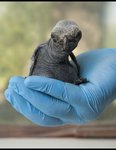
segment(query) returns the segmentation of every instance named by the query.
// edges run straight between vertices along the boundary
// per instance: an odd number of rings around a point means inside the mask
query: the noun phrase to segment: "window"
[[[29,66],[29,60],[36,46],[40,43],[46,41],[49,37],[50,32],[52,28],[57,21],[58,20],[66,18],[69,19],[71,18],[77,22],[81,28],[83,33],[83,39],[78,47],[78,51],[75,51],[76,56],[77,55],[90,49],[96,49],[100,47],[115,47],[115,41],[116,37],[115,30],[116,21],[114,14],[116,14],[116,9],[115,11],[116,3],[114,2],[52,2],[46,3],[34,2],[30,2],[26,3],[22,2],[14,2],[6,3],[2,2],[0,5],[0,31],[2,35],[0,38],[0,96],[0,137],[84,137],[93,138],[100,137],[98,138],[116,137],[116,102],[114,101],[101,115],[97,120],[89,124],[85,125],[54,127],[53,128],[37,126],[35,125],[13,109],[9,103],[5,99],[3,95],[4,91],[7,87],[8,81],[11,76],[18,75],[27,75]]]

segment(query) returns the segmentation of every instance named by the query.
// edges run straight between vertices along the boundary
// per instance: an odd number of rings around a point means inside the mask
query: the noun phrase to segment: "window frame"
[[[0,125],[0,138],[4,138],[15,137],[17,138],[20,137],[24,138],[23,137],[33,138],[31,137],[38,138],[58,138],[64,137],[67,138],[116,138],[116,124],[106,124],[96,123],[98,124],[80,125],[74,125],[68,126],[70,125],[65,126],[55,127],[45,127],[34,125]]]

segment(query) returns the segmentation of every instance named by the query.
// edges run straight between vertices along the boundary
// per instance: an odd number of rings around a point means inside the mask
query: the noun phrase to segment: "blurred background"
[[[13,109],[9,103],[5,100],[4,95],[4,91],[7,87],[9,78],[15,75],[24,76],[28,75],[29,68],[30,64],[30,59],[33,52],[36,47],[40,44],[48,40],[50,36],[51,30],[54,26],[56,22],[62,19],[68,19],[76,21],[82,31],[83,35],[81,40],[77,49],[75,49],[75,54],[77,55],[86,51],[101,48],[111,48],[116,47],[116,41],[115,43],[116,36],[116,32],[115,28],[116,24],[116,2],[0,2],[0,125],[5,125],[3,124],[10,125],[14,124],[29,125],[34,124],[28,120]],[[100,122],[111,124],[116,122],[116,102],[113,102],[101,115],[94,123],[102,123]]]

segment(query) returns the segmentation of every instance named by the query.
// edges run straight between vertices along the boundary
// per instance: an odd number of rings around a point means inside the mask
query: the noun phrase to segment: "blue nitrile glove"
[[[20,77],[13,77],[10,79],[8,88],[5,92],[5,96],[6,98],[16,110],[33,122],[39,125],[49,126],[53,126],[69,124],[83,124],[95,120],[104,110],[116,97],[116,49],[110,48],[101,49],[93,50],[86,52],[78,56],[77,59],[80,65],[81,71],[81,76],[88,79],[89,81],[88,83],[79,85],[74,85],[69,83],[65,83],[61,81],[45,77],[37,76],[31,76],[26,78]]]

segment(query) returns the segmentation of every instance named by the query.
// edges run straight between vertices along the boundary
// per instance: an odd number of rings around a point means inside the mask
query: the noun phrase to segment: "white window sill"
[[[116,148],[116,139],[81,139],[65,138],[0,138],[0,148]]]

